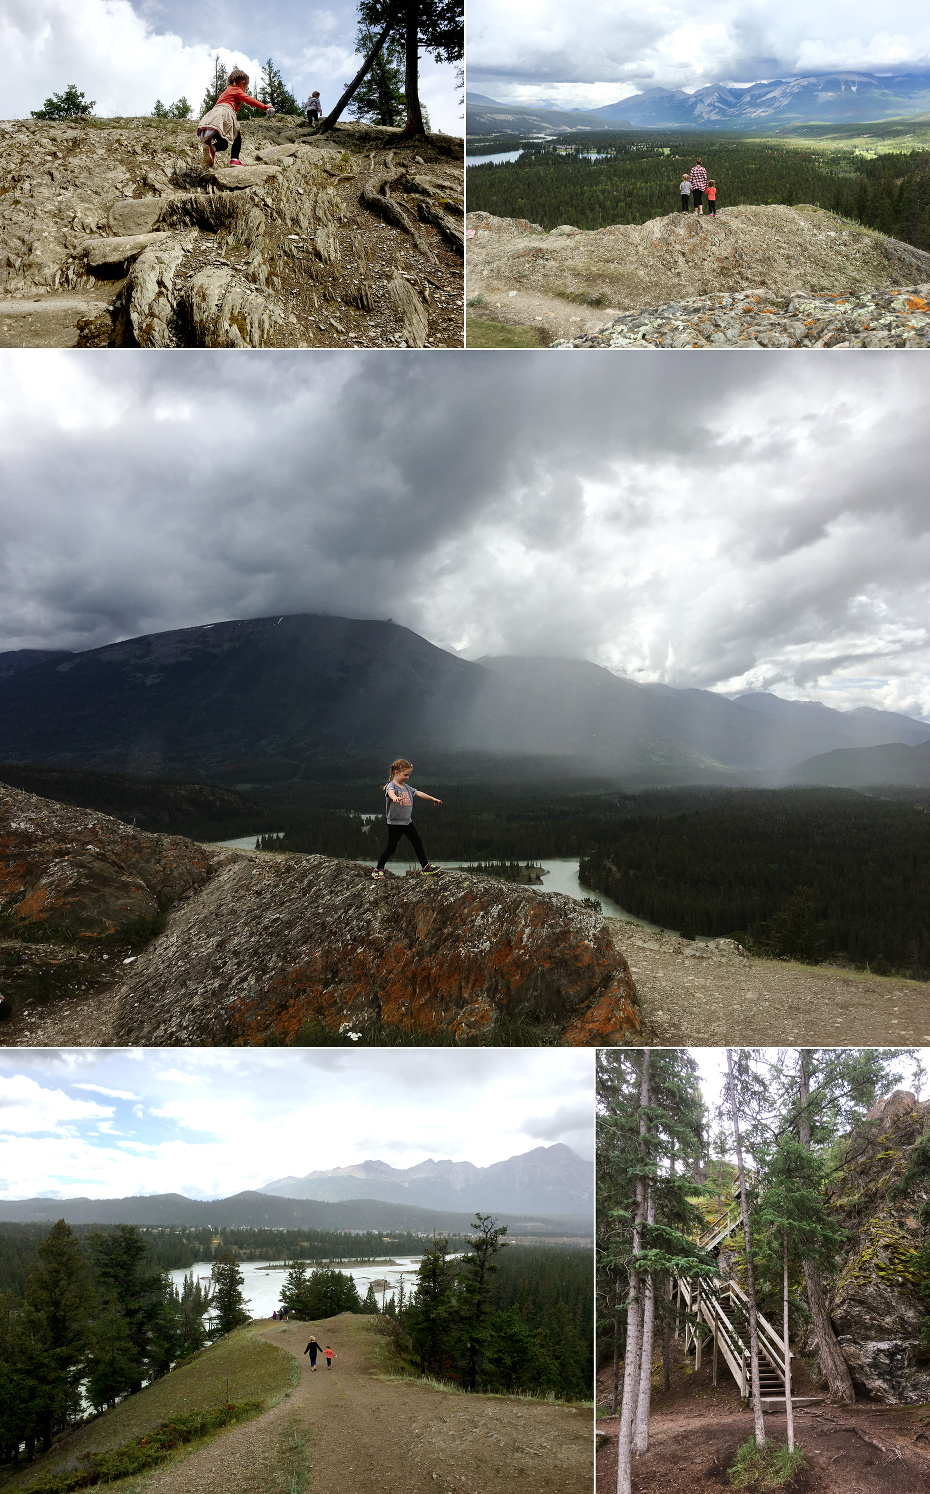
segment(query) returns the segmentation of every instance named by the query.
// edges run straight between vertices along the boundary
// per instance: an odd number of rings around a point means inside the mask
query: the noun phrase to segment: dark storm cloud
[[[501,651],[590,657],[641,679],[684,685],[838,691],[847,699],[929,712],[926,621],[928,551],[924,362],[906,353],[840,360],[813,353],[552,359],[533,354],[303,354],[125,353],[115,358],[9,353],[0,362],[5,397],[0,632],[3,647],[84,647],[146,632],[228,618],[305,611],[392,618],[473,657]]]

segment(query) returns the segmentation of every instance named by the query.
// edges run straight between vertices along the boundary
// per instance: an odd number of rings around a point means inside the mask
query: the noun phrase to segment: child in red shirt
[[[708,184],[705,195],[708,203],[708,208],[710,215],[716,215],[716,187],[713,179]]]
[[[325,1352],[327,1363],[327,1368],[330,1369],[332,1364],[333,1354],[332,1348],[326,1345]]]
[[[215,104],[199,122],[197,133],[202,145],[204,165],[214,165],[216,150],[225,151],[230,143],[232,147],[230,166],[240,166],[241,134],[238,129],[237,119],[239,108],[244,104],[258,109],[269,116],[276,113],[272,105],[263,103],[249,96],[245,90],[249,82],[248,74],[236,68],[229,76],[227,86],[220,95]]]

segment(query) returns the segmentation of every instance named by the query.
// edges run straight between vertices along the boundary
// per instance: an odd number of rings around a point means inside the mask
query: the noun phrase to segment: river
[[[280,1291],[285,1281],[288,1268],[279,1262],[242,1262],[239,1267],[244,1279],[243,1293],[250,1316],[255,1319],[270,1318],[273,1311],[280,1307]],[[408,1294],[415,1284],[420,1258],[393,1257],[384,1261],[349,1264],[336,1263],[336,1268],[354,1278],[361,1298],[366,1296],[370,1282],[386,1280],[389,1285],[387,1296],[397,1289],[402,1278]],[[211,1269],[210,1262],[200,1262],[188,1268],[170,1270],[170,1278],[180,1292],[185,1275],[193,1273],[195,1279],[204,1278],[202,1285],[209,1285]],[[323,1262],[306,1262],[308,1273]]]

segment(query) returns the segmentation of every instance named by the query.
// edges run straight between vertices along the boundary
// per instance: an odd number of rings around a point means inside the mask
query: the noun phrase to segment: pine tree
[[[278,114],[302,115],[303,111],[292,92],[285,85],[280,71],[269,57],[264,65],[262,83],[257,96],[264,103],[271,104]]]
[[[436,1238],[421,1258],[416,1287],[407,1316],[407,1326],[423,1371],[439,1376],[443,1374],[452,1347],[451,1340],[455,1322],[454,1299],[454,1264],[448,1260],[449,1238]]]
[[[477,1213],[471,1227],[475,1233],[468,1239],[468,1251],[459,1264],[458,1318],[464,1353],[463,1382],[468,1390],[477,1389],[487,1348],[489,1329],[488,1321],[492,1274],[497,1268],[493,1259],[502,1247],[502,1237],[507,1234],[507,1226],[496,1227],[491,1217]]]
[[[52,1435],[73,1419],[80,1406],[80,1384],[84,1371],[88,1331],[93,1305],[93,1293],[89,1270],[79,1243],[72,1229],[64,1220],[59,1220],[39,1247],[36,1262],[26,1280],[24,1295],[24,1327],[29,1334],[41,1363],[41,1408],[38,1422],[44,1449],[50,1447]]]
[[[200,111],[201,117],[213,108],[228,83],[228,72],[220,57],[218,52],[213,58],[213,75],[206,88]]]
[[[298,1321],[310,1321],[314,1315],[310,1308],[308,1270],[306,1263],[296,1262],[289,1269],[279,1297],[282,1305]]]
[[[247,1302],[242,1293],[244,1281],[237,1259],[232,1255],[224,1252],[213,1262],[211,1273],[213,1296],[213,1313],[212,1336],[218,1338],[249,1322],[250,1318],[246,1310]]]
[[[53,94],[45,100],[42,109],[30,112],[33,118],[45,120],[57,120],[88,117],[92,115],[96,101],[88,101],[82,91],[78,91],[75,84],[70,84],[63,94]]]
[[[390,36],[382,48],[376,53],[369,72],[357,89],[352,100],[350,113],[356,118],[391,127],[399,125],[405,113],[403,52],[397,36]],[[377,33],[369,26],[361,25],[356,40],[356,52],[366,57],[376,47]]]
[[[119,1225],[109,1234],[94,1233],[90,1238],[98,1288],[105,1302],[113,1305],[123,1317],[132,1353],[125,1363],[129,1377],[124,1391],[136,1394],[150,1370],[152,1338],[156,1322],[163,1318],[165,1294],[163,1274],[149,1270],[145,1240],[136,1226]]]

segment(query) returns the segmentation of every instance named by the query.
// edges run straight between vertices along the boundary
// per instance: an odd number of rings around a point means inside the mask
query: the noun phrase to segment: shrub
[[[764,1448],[759,1448],[754,1439],[750,1439],[739,1448],[734,1465],[727,1472],[732,1487],[757,1491],[773,1491],[784,1487],[807,1465],[802,1450],[797,1446],[790,1452],[787,1445],[769,1441]]]

